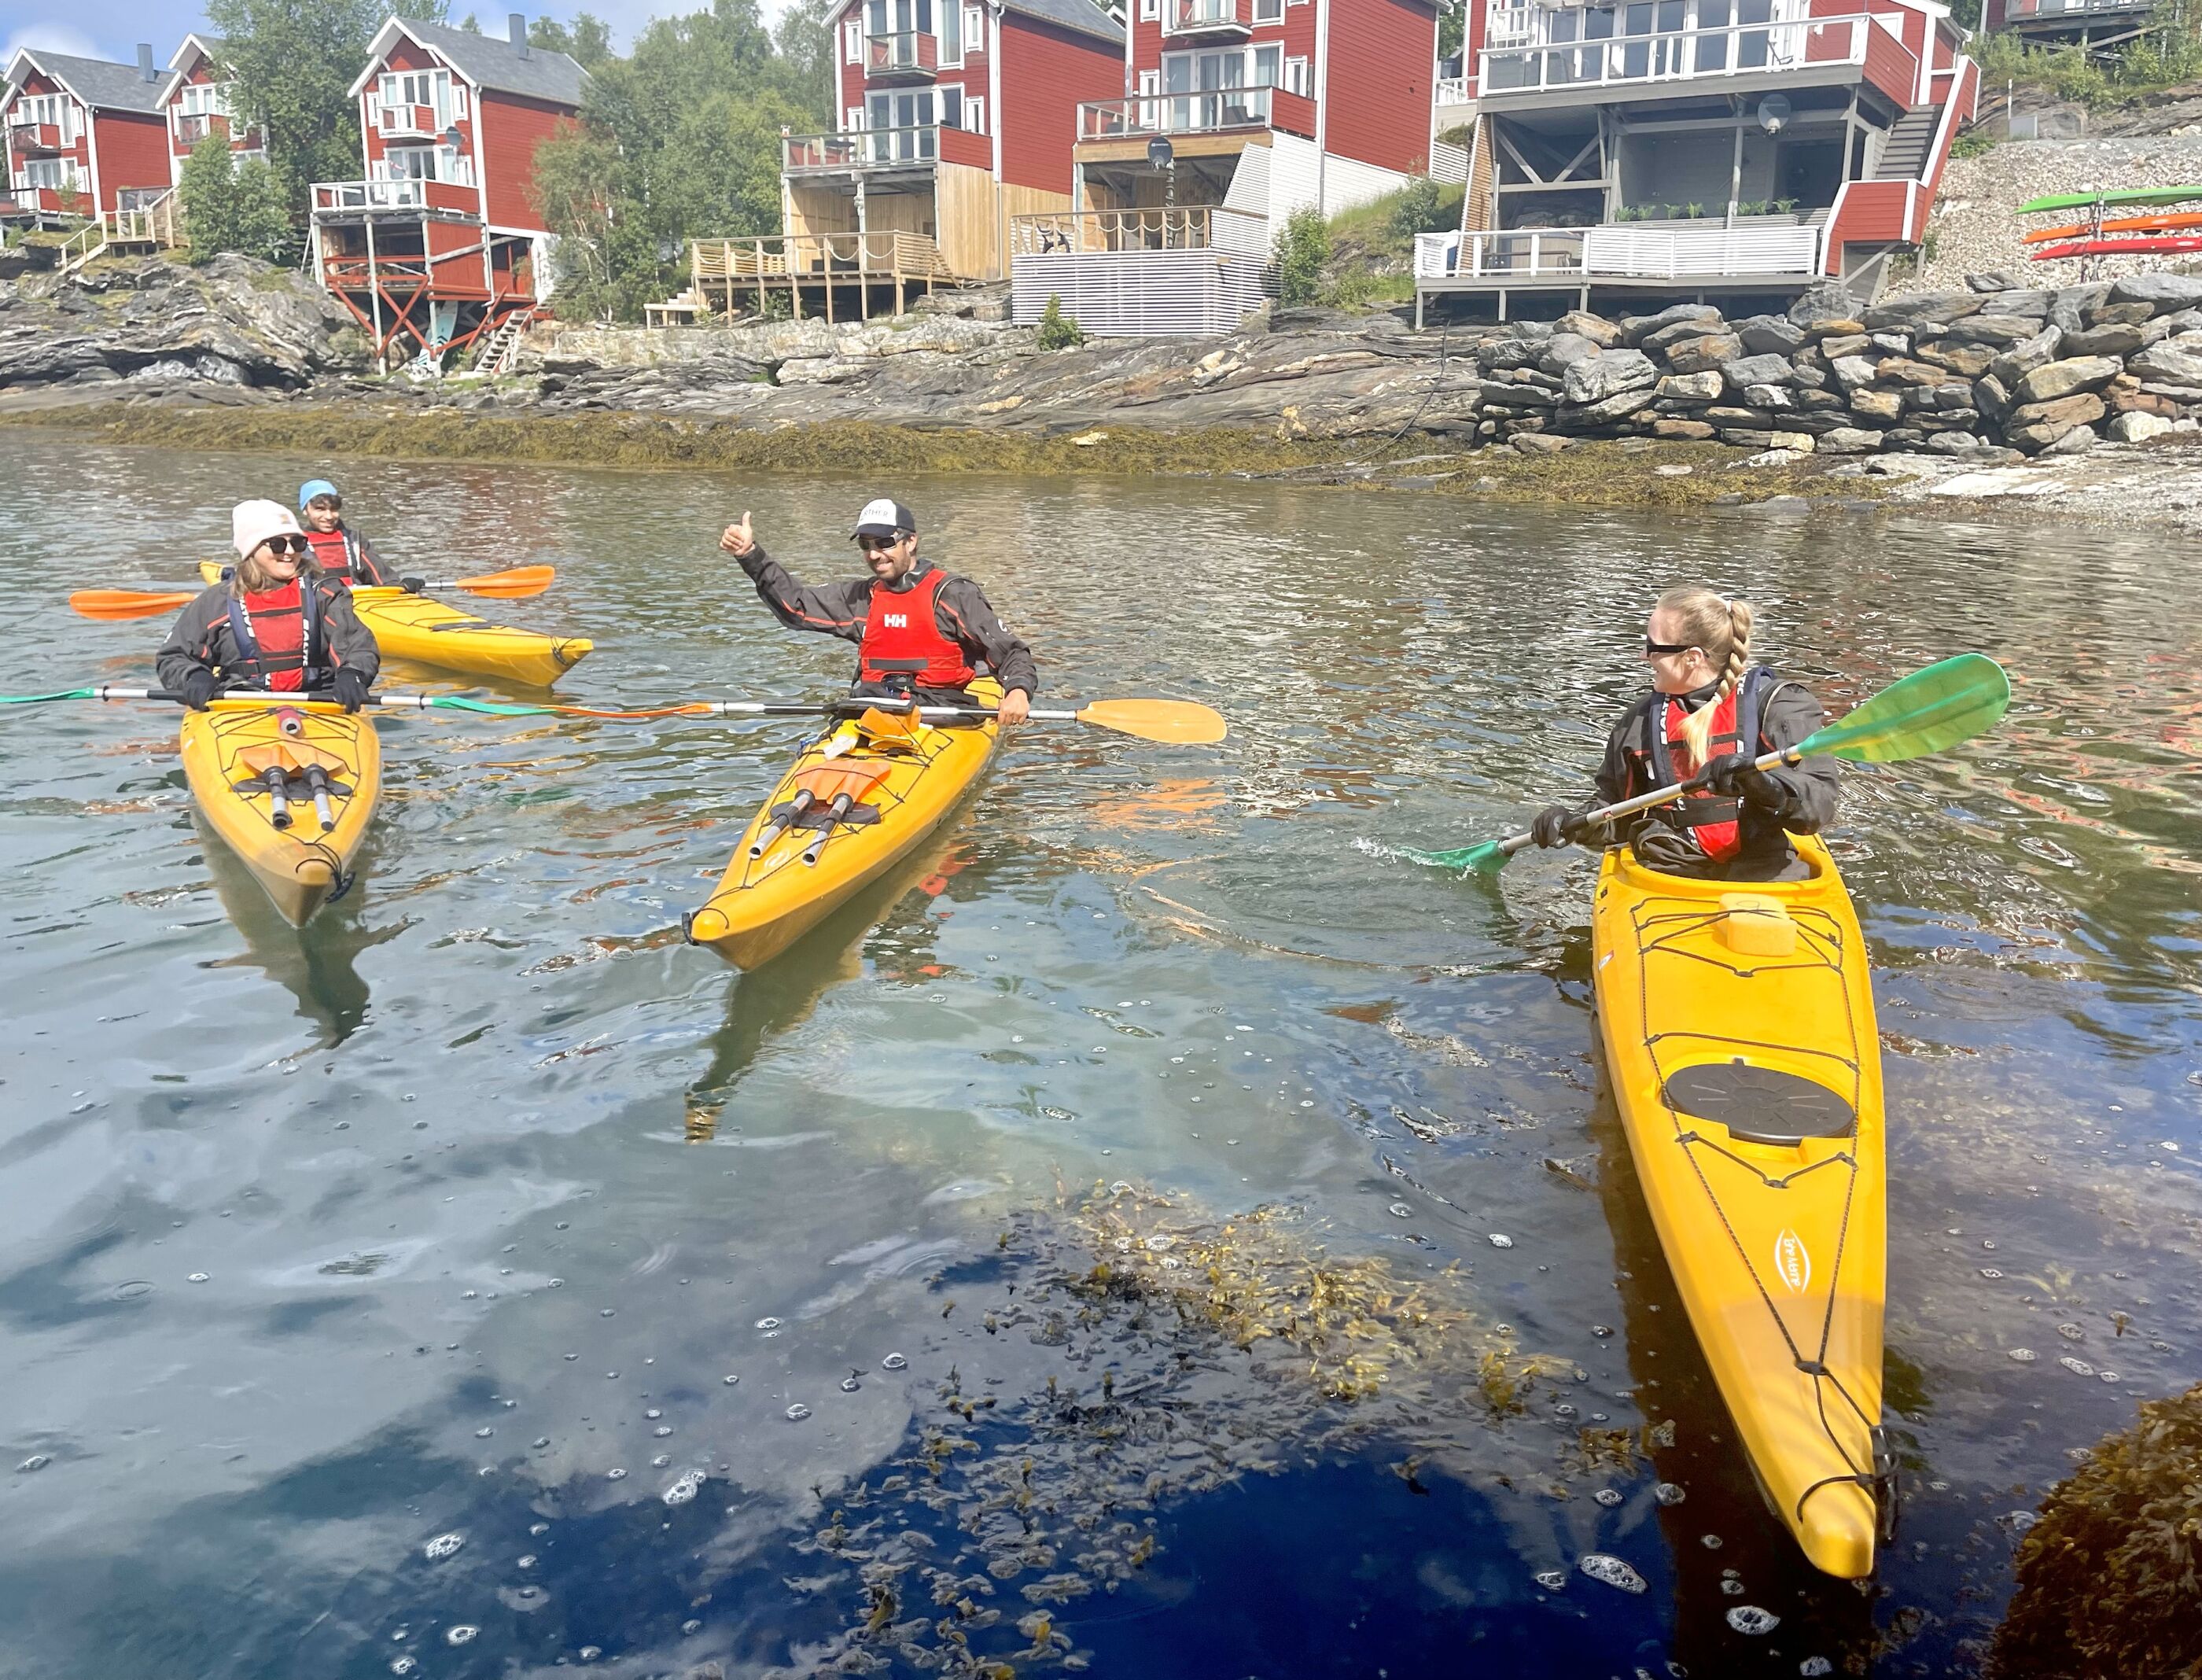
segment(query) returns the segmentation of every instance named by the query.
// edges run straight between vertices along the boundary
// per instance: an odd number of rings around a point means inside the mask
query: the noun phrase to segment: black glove
[[[217,681],[213,670],[202,667],[191,669],[185,677],[179,691],[186,706],[192,710],[205,711],[217,691]]]
[[[400,578],[400,586],[406,592],[417,595],[422,592],[427,586],[424,579],[417,576],[405,576]]]
[[[1706,764],[1704,774],[1710,791],[1725,797],[1733,797],[1768,810],[1779,810],[1784,800],[1781,788],[1763,771],[1757,769],[1751,757],[1740,752],[1717,756]]]
[[[331,686],[333,697],[348,715],[358,712],[367,699],[368,687],[368,680],[356,669],[348,667],[337,669]]]
[[[1581,814],[1563,805],[1553,805],[1540,811],[1532,825],[1532,835],[1537,846],[1546,848],[1558,848],[1572,843],[1581,833]]]

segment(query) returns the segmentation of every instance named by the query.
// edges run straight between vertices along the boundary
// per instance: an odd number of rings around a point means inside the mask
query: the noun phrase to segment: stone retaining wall
[[[2202,408],[2202,277],[2158,274],[2055,290],[2017,290],[1999,276],[1975,276],[1968,290],[1916,295],[1859,311],[1846,294],[1831,286],[1805,296],[1784,315],[1727,321],[1712,306],[1687,305],[1615,321],[1578,311],[1551,323],[1486,327],[1471,348],[1481,395],[1479,436],[1529,452],[1565,447],[1573,438],[1632,435],[1723,441],[1741,447],[1848,454],[1907,450],[1958,455],[2079,451],[2107,436],[2134,441],[2173,428],[2193,429]]]

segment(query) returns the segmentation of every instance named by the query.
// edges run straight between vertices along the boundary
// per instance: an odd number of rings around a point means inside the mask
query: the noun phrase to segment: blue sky
[[[9,55],[19,45],[43,46],[53,50],[126,62],[134,62],[136,42],[151,41],[158,63],[164,65],[184,34],[206,27],[197,0],[0,0],[0,50]],[[563,18],[586,9],[612,24],[615,42],[623,46],[637,27],[654,15],[701,9],[709,0],[580,0],[542,9]],[[503,14],[516,8],[535,15],[539,9],[525,0],[451,0],[455,18],[474,10],[487,27],[501,28]],[[781,0],[764,0],[768,16],[777,16]]]

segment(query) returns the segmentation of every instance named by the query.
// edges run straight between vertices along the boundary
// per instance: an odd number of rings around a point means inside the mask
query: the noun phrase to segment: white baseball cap
[[[852,538],[862,536],[892,536],[901,533],[916,533],[917,528],[914,516],[907,507],[890,498],[880,498],[868,502],[861,510],[852,533]]]
[[[256,499],[237,504],[233,511],[233,544],[240,557],[248,557],[262,543],[278,535],[303,535],[296,517],[289,509],[273,500]]]

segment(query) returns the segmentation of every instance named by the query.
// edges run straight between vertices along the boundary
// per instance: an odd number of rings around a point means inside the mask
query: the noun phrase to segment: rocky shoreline
[[[967,297],[894,321],[647,330],[550,325],[529,335],[511,374],[422,380],[365,375],[359,336],[342,309],[294,276],[229,257],[196,270],[163,261],[0,281],[0,420],[80,428],[115,442],[663,468],[1207,474],[1618,505],[1904,501],[1934,495],[2027,498],[2031,507],[2202,525],[2202,278],[2158,273],[2051,291],[1975,274],[1964,290],[1905,296],[1864,311],[1833,287],[1806,296],[1786,313],[1730,321],[1699,304],[1613,321],[1578,312],[1556,321],[1414,332],[1393,315],[1273,309],[1225,339],[1114,341],[1048,352]]]

